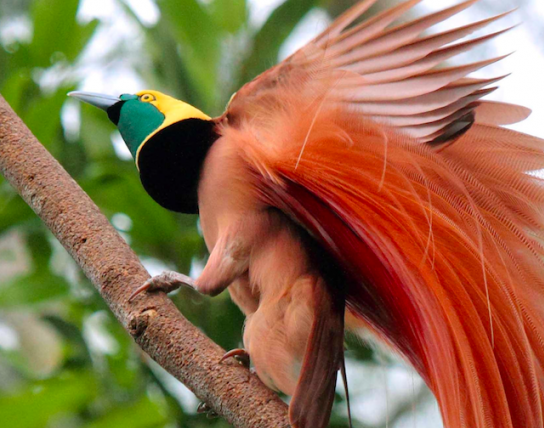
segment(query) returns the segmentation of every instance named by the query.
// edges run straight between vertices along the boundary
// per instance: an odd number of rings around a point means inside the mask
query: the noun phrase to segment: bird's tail
[[[240,148],[260,179],[259,190],[267,202],[287,212],[331,252],[357,285],[348,290],[347,307],[381,339],[401,353],[421,374],[438,399],[445,425],[449,428],[511,428],[543,426],[544,358],[544,181],[532,172],[544,168],[544,141],[495,126],[476,124],[468,133],[452,144],[437,150],[337,108],[321,106],[311,109],[294,101],[277,114],[282,118],[271,118],[270,130],[262,126],[254,133],[249,123],[239,131]]]

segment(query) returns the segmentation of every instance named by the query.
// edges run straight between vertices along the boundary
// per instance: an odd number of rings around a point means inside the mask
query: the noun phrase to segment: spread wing
[[[397,129],[420,142],[435,143],[447,142],[463,134],[476,122],[498,125],[514,123],[525,119],[530,113],[529,109],[514,105],[480,100],[493,91],[497,88],[490,87],[505,76],[483,79],[466,78],[470,74],[504,57],[498,57],[459,66],[448,67],[443,64],[452,57],[468,51],[508,30],[503,30],[466,41],[458,41],[498,20],[510,12],[436,34],[423,35],[430,27],[455,15],[477,2],[479,0],[468,0],[444,10],[399,25],[392,25],[421,0],[409,0],[359,23],[359,18],[378,0],[365,0],[357,4],[334,21],[330,27],[294,54],[244,86],[233,98],[227,110],[227,115],[233,124],[247,114],[249,103],[273,104],[283,86],[298,86],[302,92],[320,81],[331,86],[327,97],[375,121]]]

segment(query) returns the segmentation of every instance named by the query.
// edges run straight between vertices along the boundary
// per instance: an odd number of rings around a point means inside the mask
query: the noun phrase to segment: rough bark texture
[[[150,277],[136,256],[87,195],[37,140],[0,95],[0,171],[42,220],[81,267],[88,278],[92,281],[115,315],[141,348],[164,368],[182,382],[213,409],[236,427],[252,428],[265,427],[288,427],[287,406],[253,374],[234,362],[218,363],[224,351],[184,318],[170,300],[162,293],[143,293],[131,303],[127,302],[128,295]]]

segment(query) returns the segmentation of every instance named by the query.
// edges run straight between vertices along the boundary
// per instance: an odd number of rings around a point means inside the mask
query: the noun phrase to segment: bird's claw
[[[242,365],[247,368],[249,369],[250,365],[250,357],[248,352],[243,349],[234,349],[224,354],[220,361],[220,363],[226,360],[227,359],[232,357]]]
[[[173,291],[183,286],[187,286],[195,290],[196,286],[194,280],[186,275],[172,271],[166,271],[149,279],[141,286],[134,291],[127,301],[131,302],[136,296],[145,291],[161,291],[168,293]]]
[[[217,418],[219,415],[206,403],[204,402],[200,402],[197,408],[197,413],[200,414],[206,414],[209,419]]]

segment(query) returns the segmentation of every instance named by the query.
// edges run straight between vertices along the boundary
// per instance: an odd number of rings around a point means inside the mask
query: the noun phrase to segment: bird
[[[446,62],[506,32],[509,28],[481,36],[464,39],[510,12],[433,34],[426,30],[474,5],[479,0],[467,0],[433,13],[398,23],[420,0],[406,0],[368,18],[364,16],[377,0],[361,0],[337,18],[328,28],[296,52],[238,89],[221,116],[212,118],[195,107],[153,89],[117,97],[84,91],[69,94],[104,110],[118,128],[135,161],[144,188],[154,201],[170,211],[198,214],[209,258],[197,280],[176,272],[160,273],[135,290],[130,299],[141,299],[141,293],[187,286],[211,297],[227,290],[246,317],[242,350],[234,350],[225,357],[249,355],[259,377],[267,386],[292,396],[288,413],[293,428],[322,428],[328,425],[339,371],[344,375],[344,333],[365,331],[412,365],[436,397],[445,428],[535,428],[544,426],[544,182],[537,172],[544,169],[544,140],[505,128],[528,117],[529,108],[483,99],[497,88],[496,83],[504,77],[476,78],[470,74],[504,58],[500,57],[454,66]]]

